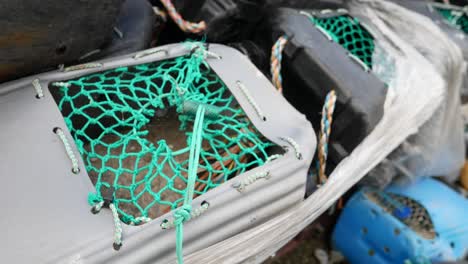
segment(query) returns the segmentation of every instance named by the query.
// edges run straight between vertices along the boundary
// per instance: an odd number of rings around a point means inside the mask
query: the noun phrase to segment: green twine
[[[452,25],[458,28],[464,32],[464,33],[468,34],[468,15],[466,7],[464,8],[466,9],[459,9],[461,10],[446,8],[440,8],[436,7],[435,9]]]
[[[183,202],[186,185],[185,177],[188,173],[189,144],[193,133],[193,125],[198,106],[203,105],[205,109],[203,128],[204,147],[201,151],[199,168],[201,173],[197,179],[194,195],[201,195],[218,186],[229,179],[256,167],[263,165],[269,156],[266,150],[274,144],[265,139],[255,128],[227,87],[205,61],[207,51],[203,44],[189,44],[193,51],[187,55],[160,61],[132,66],[126,66],[86,75],[80,77],[51,84],[50,89],[62,113],[84,162],[86,170],[95,183],[96,192],[89,195],[88,201],[91,206],[101,205],[104,197],[111,195],[121,221],[127,224],[142,224],[180,206]],[[164,112],[168,109],[175,109],[181,125],[180,130],[187,139],[185,146],[175,150],[164,140],[153,141],[149,135],[150,126],[159,122],[158,111]],[[112,194],[106,194],[108,190],[112,190]]]
[[[195,120],[192,138],[190,146],[189,162],[188,179],[187,186],[185,194],[183,206],[174,212],[174,219],[176,227],[176,252],[178,263],[183,264],[183,223],[190,220],[192,207],[191,205],[194,193],[194,187],[197,176],[197,172],[199,161],[202,144],[203,127],[203,123],[205,112],[205,108],[201,104],[198,108]]]
[[[368,68],[372,68],[372,57],[375,46],[373,37],[359,22],[356,18],[353,18],[348,15],[337,15],[339,16],[327,17],[321,17],[309,16],[309,18],[313,24],[325,32],[331,37],[333,41],[339,44],[354,56],[364,63]]]
[[[89,205],[93,206],[103,201],[103,199],[101,195],[94,193],[89,193],[88,196],[88,201]]]

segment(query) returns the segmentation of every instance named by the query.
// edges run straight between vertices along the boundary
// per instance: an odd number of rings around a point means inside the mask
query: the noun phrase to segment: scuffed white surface
[[[423,125],[418,133],[408,139],[409,143],[421,153],[412,157],[405,164],[414,177],[433,176],[444,176],[451,181],[456,179],[465,159],[464,135],[460,104],[460,92],[463,86],[463,81],[466,75],[466,66],[461,49],[429,18],[409,10],[391,2],[377,1],[355,1],[350,6],[350,11],[352,15],[359,17],[363,16],[367,19],[367,13],[363,5],[370,6],[374,14],[402,39],[415,48],[433,65],[444,80],[444,93],[442,103],[432,117]]]

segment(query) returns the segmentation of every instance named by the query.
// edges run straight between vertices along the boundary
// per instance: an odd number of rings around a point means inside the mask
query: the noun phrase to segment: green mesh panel
[[[443,8],[439,8],[435,8],[450,24],[454,25],[459,28],[463,31],[468,34],[468,17],[467,13],[459,10],[447,9]]]
[[[142,217],[155,218],[181,205],[185,192],[187,177],[189,145],[197,105],[204,104],[207,110],[203,127],[203,144],[194,195],[200,195],[216,187],[228,179],[265,163],[268,157],[267,149],[274,145],[259,134],[222,81],[207,65],[199,54],[173,59],[130,67],[123,67],[66,81],[70,86],[57,88],[51,85],[51,89],[85,163],[86,169],[96,187],[96,194],[89,195],[91,204],[110,194],[123,222],[139,224]]]
[[[318,27],[322,29],[329,34],[332,39],[352,54],[358,58],[366,65],[370,68],[372,68],[372,56],[374,49],[374,40],[372,36],[358,21],[358,20],[347,15],[338,15],[340,16],[326,17],[311,17],[311,21]]]
[[[390,198],[402,205],[411,208],[411,214],[407,219],[400,220],[414,231],[423,237],[429,239],[434,239],[436,235],[434,226],[430,216],[427,210],[418,202],[408,197],[392,193],[386,193]],[[390,203],[377,192],[369,191],[366,196],[371,200],[375,202],[385,209],[390,214],[396,209],[394,204]]]

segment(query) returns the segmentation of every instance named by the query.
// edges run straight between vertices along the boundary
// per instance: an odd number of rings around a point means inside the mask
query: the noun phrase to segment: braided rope
[[[40,84],[39,79],[36,79],[32,81],[32,84],[36,92],[36,97],[39,99],[44,97],[42,86]]]
[[[205,112],[205,107],[201,104],[198,108],[194,124],[193,133],[191,141],[189,157],[189,163],[187,185],[183,205],[179,209],[174,212],[174,222],[176,229],[176,253],[179,264],[183,264],[183,223],[191,219],[192,203],[194,192],[195,183],[197,176],[197,172],[202,145],[203,123]]]
[[[177,11],[175,7],[172,3],[171,0],[161,0],[161,2],[167,10],[169,15],[182,31],[192,33],[199,33],[203,32],[206,28],[206,23],[203,21],[196,23],[189,22],[183,19],[182,17]]]
[[[319,175],[320,183],[324,184],[327,178],[325,173],[326,167],[326,163],[328,152],[328,143],[331,131],[331,126],[333,118],[333,113],[335,108],[336,98],[336,93],[333,89],[326,96],[324,105],[322,110],[321,129],[319,135],[318,157],[319,159]]]
[[[240,89],[246,98],[249,103],[254,109],[257,114],[260,118],[261,120],[266,121],[266,117],[263,112],[254,99],[243,83],[239,81],[237,81],[237,84]]]
[[[117,210],[114,204],[112,202],[109,206],[109,207],[111,210],[113,216],[114,226],[115,226],[114,233],[114,241],[113,246],[115,250],[119,250],[122,245],[122,227]]]
[[[134,220],[130,221],[130,225],[136,225],[142,223],[147,223],[151,221],[151,218],[142,216],[138,217],[137,216]]]
[[[149,55],[160,53],[163,53],[166,57],[169,54],[167,50],[157,47],[156,48],[148,49],[137,53],[132,57],[135,59],[139,59]]]
[[[70,83],[64,82],[53,82],[52,85],[58,87],[62,87],[66,88],[70,87]]]
[[[293,139],[289,137],[280,137],[280,139],[286,142],[292,146],[295,152],[296,157],[299,161],[300,160],[302,159],[302,155],[299,144]]]
[[[271,60],[271,68],[272,82],[279,92],[282,92],[283,88],[282,86],[281,67],[282,53],[284,49],[284,48],[288,41],[287,36],[282,36],[278,38],[278,39],[275,43],[272,48],[270,62]]]
[[[328,153],[328,142],[331,131],[332,116],[335,108],[336,98],[336,94],[334,89],[327,94],[322,111],[321,129],[319,139],[319,164],[318,162],[319,178],[321,183],[325,182],[327,178],[325,174],[326,165],[326,161]],[[271,59],[271,68],[272,82],[281,93],[283,89],[282,85],[281,68],[282,52],[288,40],[286,36],[281,36],[275,43],[272,48]],[[289,138],[280,138],[291,144],[295,150],[299,159],[300,155],[299,146]]]
[[[59,137],[63,144],[65,148],[67,155],[71,161],[72,165],[72,172],[76,174],[80,172],[79,166],[78,165],[78,161],[71,147],[71,146],[62,129],[57,127],[57,128],[54,129],[54,133]]]
[[[64,72],[68,72],[80,70],[95,68],[99,68],[103,66],[103,64],[101,63],[85,63],[87,64],[82,64],[71,66],[64,68],[63,69]]]
[[[266,179],[266,180],[270,178],[270,172],[266,171],[268,172],[261,172],[250,175],[241,181],[235,183],[231,186],[234,188],[238,191],[241,192],[243,192],[247,186],[255,182],[260,179]]]

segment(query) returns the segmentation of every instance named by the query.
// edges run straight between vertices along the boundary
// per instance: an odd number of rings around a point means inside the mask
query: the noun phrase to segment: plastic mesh
[[[206,110],[203,128],[203,144],[195,188],[195,195],[200,195],[216,187],[228,179],[257,166],[263,165],[268,158],[267,149],[274,145],[259,134],[220,78],[210,69],[199,52],[194,54],[163,61],[129,67],[122,67],[66,81],[69,86],[57,88],[51,85],[51,90],[54,96],[82,156],[88,173],[96,188],[96,194],[90,194],[89,201],[92,205],[111,195],[122,221],[126,223],[139,224],[143,217],[155,218],[181,205],[185,192],[187,177],[189,146],[193,123],[197,107],[202,103]]]
[[[437,11],[451,24],[456,26],[466,33],[468,34],[468,16],[466,12],[459,10],[440,8],[436,8]]]
[[[425,208],[419,203],[411,198],[396,194],[392,193],[386,193],[391,199],[398,203],[411,209],[411,215],[404,219],[397,218],[414,231],[423,237],[429,239],[434,239],[436,235],[433,223],[429,214]],[[384,208],[388,213],[392,213],[396,208],[394,204],[390,203],[377,191],[366,192],[369,199],[375,202],[380,206]]]
[[[358,20],[347,15],[338,15],[340,16],[326,17],[319,17],[311,16],[311,20],[315,25],[323,30],[330,35],[331,38],[352,54],[359,59],[370,68],[372,68],[372,56],[374,49],[374,40],[371,34],[360,24]]]

